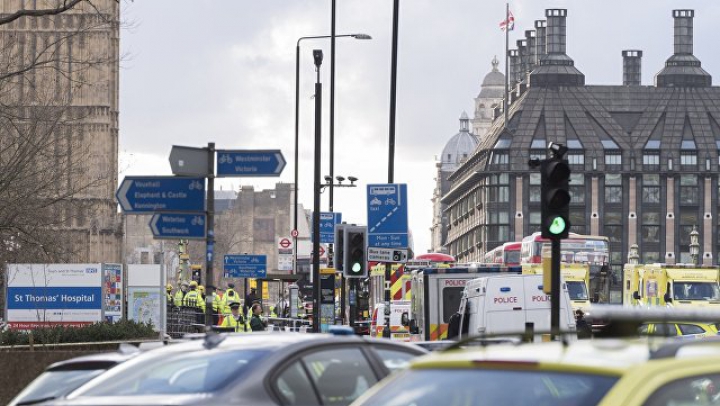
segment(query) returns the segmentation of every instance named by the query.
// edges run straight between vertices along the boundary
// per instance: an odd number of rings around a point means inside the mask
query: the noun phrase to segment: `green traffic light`
[[[351,268],[354,273],[359,273],[362,269],[362,267],[360,263],[356,262],[354,264],[353,262],[352,268]]]
[[[557,217],[554,217],[548,229],[551,234],[557,235],[561,234],[565,231],[566,227],[566,222],[564,218],[560,216],[555,216]]]

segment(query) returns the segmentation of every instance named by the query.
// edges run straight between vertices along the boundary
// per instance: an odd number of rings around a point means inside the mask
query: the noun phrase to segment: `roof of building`
[[[632,155],[641,166],[643,153],[647,151],[656,152],[660,158],[658,167],[660,171],[672,170],[669,158],[679,167],[681,152],[697,152],[697,162],[704,167],[706,157],[713,171],[718,171],[718,151],[720,147],[720,87],[662,88],[651,86],[619,86],[529,87],[522,96],[510,106],[508,129],[504,128],[502,118],[497,119],[476,151],[449,179],[454,182],[468,176],[477,176],[478,171],[497,169],[489,166],[491,152],[502,150],[509,153],[508,167],[517,170],[530,170],[527,161],[530,150],[546,151],[548,142],[564,143],[571,151],[576,150],[590,151],[585,155],[584,170],[606,171],[604,154],[616,152],[623,155],[621,170],[629,171]],[[593,157],[596,161],[593,169]]]
[[[441,157],[441,171],[455,171],[473,152],[478,145],[478,141],[477,137],[470,133],[468,124],[469,120],[467,115],[464,111],[460,118],[460,129],[458,133],[451,137],[444,147]]]
[[[481,90],[477,98],[497,99],[502,97],[503,99],[505,83],[505,75],[498,70],[498,66],[499,62],[496,57],[492,61],[492,68],[491,72],[487,73],[484,78],[481,86]]]

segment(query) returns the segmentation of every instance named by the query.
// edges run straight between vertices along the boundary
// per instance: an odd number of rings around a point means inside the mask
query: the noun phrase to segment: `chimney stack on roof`
[[[693,26],[694,10],[684,9],[682,10],[673,10],[672,15],[674,19],[674,54],[667,60],[664,68],[655,76],[655,82],[657,87],[709,87],[713,84],[711,75],[701,68],[701,62],[693,54]]]
[[[509,65],[508,78],[508,82],[511,87],[515,87],[514,86],[517,81],[519,66],[519,58],[517,49],[509,49],[508,52]]]
[[[530,86],[548,87],[569,86],[582,86],[586,83],[584,76],[578,69],[574,67],[574,62],[566,53],[566,23],[567,9],[547,9],[545,14],[546,16],[546,54],[541,57],[540,62],[540,66],[532,72]]]
[[[528,64],[528,54],[527,39],[520,39],[516,41],[518,54],[518,63],[517,78],[516,76],[517,82],[521,82],[525,80]]]
[[[546,20],[536,20],[534,24],[536,33],[536,40],[535,42],[536,48],[535,52],[537,60],[537,64],[539,67],[539,62],[542,57],[546,54]]]
[[[641,86],[641,59],[643,54],[641,50],[622,50],[623,62],[623,86]]]
[[[536,45],[536,32],[533,30],[525,30],[525,36],[527,48],[526,50],[528,55],[527,73],[535,69],[538,64]]]

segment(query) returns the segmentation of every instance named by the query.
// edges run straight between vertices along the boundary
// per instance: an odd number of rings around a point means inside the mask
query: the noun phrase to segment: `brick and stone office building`
[[[545,159],[548,142],[559,142],[570,148],[567,155],[571,168],[571,232],[608,236],[611,243],[611,264],[614,271],[619,272],[633,244],[638,244],[642,262],[691,262],[689,252],[690,232],[695,226],[700,234],[700,263],[717,264],[720,250],[719,222],[720,88],[712,86],[711,75],[702,69],[700,60],[693,55],[693,10],[674,10],[674,53],[659,70],[652,86],[642,86],[640,76],[641,50],[623,50],[623,83],[615,86],[586,85],[584,76],[566,53],[566,9],[548,9],[545,20],[535,21],[535,31],[526,31],[526,38],[518,42],[519,50],[511,50],[510,80],[513,86],[507,126],[498,108],[493,125],[472,155],[449,177],[450,189],[441,199],[447,206],[448,229],[447,250],[461,262],[480,261],[485,252],[504,242],[517,241],[540,229],[540,172],[527,164],[530,158]]]

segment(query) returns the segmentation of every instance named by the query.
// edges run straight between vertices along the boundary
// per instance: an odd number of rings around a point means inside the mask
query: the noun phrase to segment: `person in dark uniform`
[[[576,328],[577,334],[579,339],[586,338],[592,338],[592,330],[590,326],[585,319],[583,310],[579,309],[575,311],[576,324]]]
[[[252,304],[252,317],[250,321],[250,327],[253,332],[258,331],[264,331],[266,327],[266,323],[259,317],[262,313],[262,305],[258,303]]]
[[[251,287],[250,289],[250,293],[246,295],[244,304],[243,308],[244,314],[247,314],[247,309],[251,307],[255,302],[259,302],[259,298],[257,296],[255,287]]]

